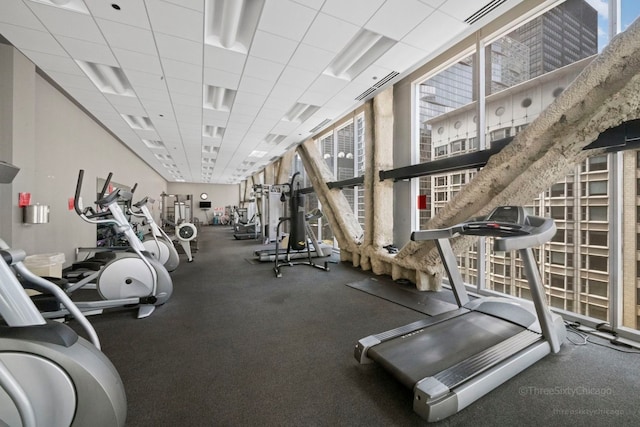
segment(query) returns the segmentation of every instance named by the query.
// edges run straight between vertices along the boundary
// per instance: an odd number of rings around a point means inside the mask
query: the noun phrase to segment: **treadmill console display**
[[[516,224],[522,224],[524,219],[520,208],[515,206],[501,206],[492,211],[489,215],[485,220],[487,222],[498,222]]]

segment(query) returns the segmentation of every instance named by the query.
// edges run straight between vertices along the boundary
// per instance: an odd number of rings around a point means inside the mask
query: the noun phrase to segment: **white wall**
[[[202,223],[210,223],[212,220],[214,208],[218,207],[223,208],[226,206],[239,206],[239,194],[240,188],[239,184],[211,184],[189,183],[181,183],[169,182],[167,186],[167,194],[193,195],[194,216]],[[212,204],[212,208],[206,212],[198,207],[200,200],[200,193],[207,193],[208,199]]]
[[[85,206],[95,202],[97,180],[113,172],[113,181],[127,185],[138,183],[137,196],[150,195],[158,200],[160,194],[166,190],[166,181],[41,76],[36,74],[34,66],[12,47],[0,44],[0,62],[9,59],[17,61],[12,76],[8,76],[6,67],[0,67],[0,82],[12,81],[12,99],[20,108],[13,107],[13,125],[18,131],[7,137],[4,131],[0,134],[2,145],[10,144],[0,151],[1,159],[22,168],[12,184],[0,184],[6,188],[0,195],[2,204],[12,206],[12,218],[1,217],[3,237],[14,247],[23,249],[28,253],[64,252],[67,266],[73,261],[76,247],[96,246],[96,226],[83,221],[72,211],[68,210],[68,201],[74,194],[79,169],[85,170],[82,194]],[[32,196],[32,202],[50,206],[50,222],[46,224],[30,225],[22,224],[22,211],[17,205],[19,192],[29,192]],[[12,189],[6,192],[7,185]]]

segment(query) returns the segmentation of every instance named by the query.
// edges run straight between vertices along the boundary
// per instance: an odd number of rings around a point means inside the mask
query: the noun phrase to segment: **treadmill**
[[[566,334],[563,318],[548,309],[543,287],[532,249],[551,240],[556,231],[554,220],[528,215],[522,206],[501,206],[492,211],[486,218],[462,223],[445,229],[414,231],[411,237],[413,241],[434,240],[442,260],[458,305],[458,309],[361,339],[356,345],[354,356],[361,364],[376,362],[414,392],[413,410],[429,422],[438,421],[456,413],[550,353],[557,353]],[[494,237],[493,251],[518,250],[524,267],[533,302],[499,297],[483,297],[469,301],[450,241],[453,237],[465,235]]]

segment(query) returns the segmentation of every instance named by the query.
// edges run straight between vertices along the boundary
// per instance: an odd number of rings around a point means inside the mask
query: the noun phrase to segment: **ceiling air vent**
[[[399,75],[399,72],[393,71],[381,79],[374,85],[366,90],[361,94],[354,100],[360,101],[364,99],[370,95],[378,89],[382,87],[389,82]]]
[[[470,25],[476,22],[482,18],[487,15],[501,5],[507,1],[505,0],[492,0],[484,6],[475,12],[464,21]]]
[[[395,71],[393,71],[384,77],[375,84],[372,86],[377,89],[382,87],[385,84],[390,81],[394,78],[399,75],[399,73]]]
[[[324,120],[308,132],[313,133],[319,130],[329,123],[330,123],[331,120],[330,119],[326,119]]]
[[[354,99],[359,101],[364,99],[372,93],[376,91],[378,89],[374,87],[370,87],[357,97]]]

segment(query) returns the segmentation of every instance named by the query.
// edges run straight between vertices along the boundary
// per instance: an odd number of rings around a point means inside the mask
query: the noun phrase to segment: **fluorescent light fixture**
[[[121,114],[123,118],[131,128],[135,129],[144,130],[154,130],[153,124],[152,124],[151,120],[147,117],[129,115]]]
[[[209,125],[205,125],[203,128],[203,136],[207,137],[216,138],[222,138],[224,133],[225,128],[217,126]]]
[[[104,93],[125,96],[136,97],[135,93],[125,74],[122,69],[108,65],[84,61],[76,60],[77,64],[99,90]]]
[[[142,139],[142,141],[148,148],[153,149],[164,149],[165,147],[164,143],[163,142],[158,140],[154,140]]]
[[[202,159],[202,163],[205,164],[214,164],[216,161],[216,159],[211,157],[203,157]]]
[[[264,0],[205,0],[205,43],[214,46],[239,52],[246,54],[248,50],[257,27],[264,3]]]
[[[219,151],[219,147],[217,147],[210,145],[203,145],[202,150],[203,153],[207,153],[209,154],[214,153],[218,153]]]
[[[308,104],[296,103],[286,114],[284,118],[287,121],[303,123],[317,111],[321,108],[319,106],[309,105]]]
[[[283,141],[285,138],[286,140],[286,135],[270,134],[269,134],[265,137],[264,141],[270,144],[276,144],[276,145]]]
[[[173,169],[177,168],[177,165],[175,164],[166,163],[162,163],[163,167],[164,167],[168,169]]]
[[[82,0],[30,0],[37,3],[44,4],[71,11],[86,14],[88,15],[89,13],[85,5]]]
[[[265,151],[254,150],[247,156],[250,157],[254,157],[259,158],[263,157],[268,153]]]
[[[157,153],[153,155],[159,160],[164,161],[169,161],[173,160],[171,155],[167,154]]]
[[[376,33],[362,29],[334,59],[324,72],[323,74],[351,81],[367,68],[383,54],[396,44],[396,41]]]
[[[230,111],[232,105],[236,95],[236,91],[231,89],[209,85],[204,85],[204,96],[203,107],[205,108],[222,111]]]

